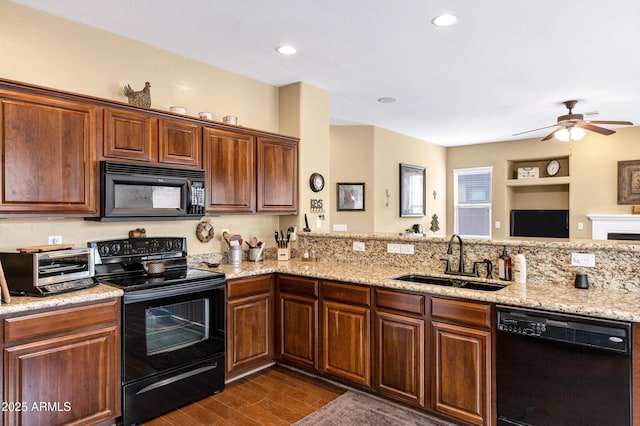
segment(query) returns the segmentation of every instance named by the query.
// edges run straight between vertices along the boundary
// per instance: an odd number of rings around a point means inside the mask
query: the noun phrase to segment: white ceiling
[[[354,124],[378,126],[441,145],[448,146],[517,139],[512,134],[554,124],[557,116],[567,113],[561,102],[570,99],[580,99],[574,113],[598,112],[594,120],[627,120],[640,124],[640,1],[636,0],[520,0],[133,0],[16,0],[14,1],[277,86],[303,81],[330,92],[331,124]],[[441,12],[455,13],[461,21],[453,27],[439,28],[429,22]],[[292,43],[299,51],[294,57],[283,57],[273,50],[283,43]],[[542,137],[550,132],[546,129],[517,137]],[[388,96],[398,98],[396,103],[382,104],[376,99]]]

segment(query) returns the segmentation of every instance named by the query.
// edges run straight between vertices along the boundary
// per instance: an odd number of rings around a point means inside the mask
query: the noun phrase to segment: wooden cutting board
[[[18,252],[25,253],[48,252],[49,251],[61,250],[73,248],[73,245],[69,244],[55,244],[53,245],[48,245],[34,246],[18,248],[17,249]]]

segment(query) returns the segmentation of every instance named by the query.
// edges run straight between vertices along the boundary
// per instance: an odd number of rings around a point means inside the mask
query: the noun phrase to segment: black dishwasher
[[[498,425],[572,425],[631,425],[631,323],[536,310],[497,306],[496,368]]]

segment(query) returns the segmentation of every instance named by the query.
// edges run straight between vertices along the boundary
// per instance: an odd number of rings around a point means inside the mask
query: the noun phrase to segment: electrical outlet
[[[363,242],[355,242],[354,240],[353,245],[353,250],[355,251],[364,252],[365,250],[365,243]]]
[[[401,244],[387,244],[387,252],[390,253],[397,253],[397,254],[401,253]]]
[[[48,236],[48,244],[51,245],[55,245],[62,244],[62,236],[56,235],[54,236]]]
[[[400,251],[402,254],[406,254],[413,255],[414,253],[414,245],[412,244],[401,244]]]
[[[571,260],[573,266],[591,267],[595,267],[595,254],[576,253],[572,253]]]

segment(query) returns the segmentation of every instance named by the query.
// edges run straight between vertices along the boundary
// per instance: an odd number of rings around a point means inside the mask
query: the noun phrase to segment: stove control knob
[[[120,245],[116,243],[111,246],[111,250],[113,254],[118,254],[118,253],[120,250]]]
[[[109,247],[106,245],[100,245],[98,246],[98,250],[100,254],[100,255],[105,256],[109,254]]]

